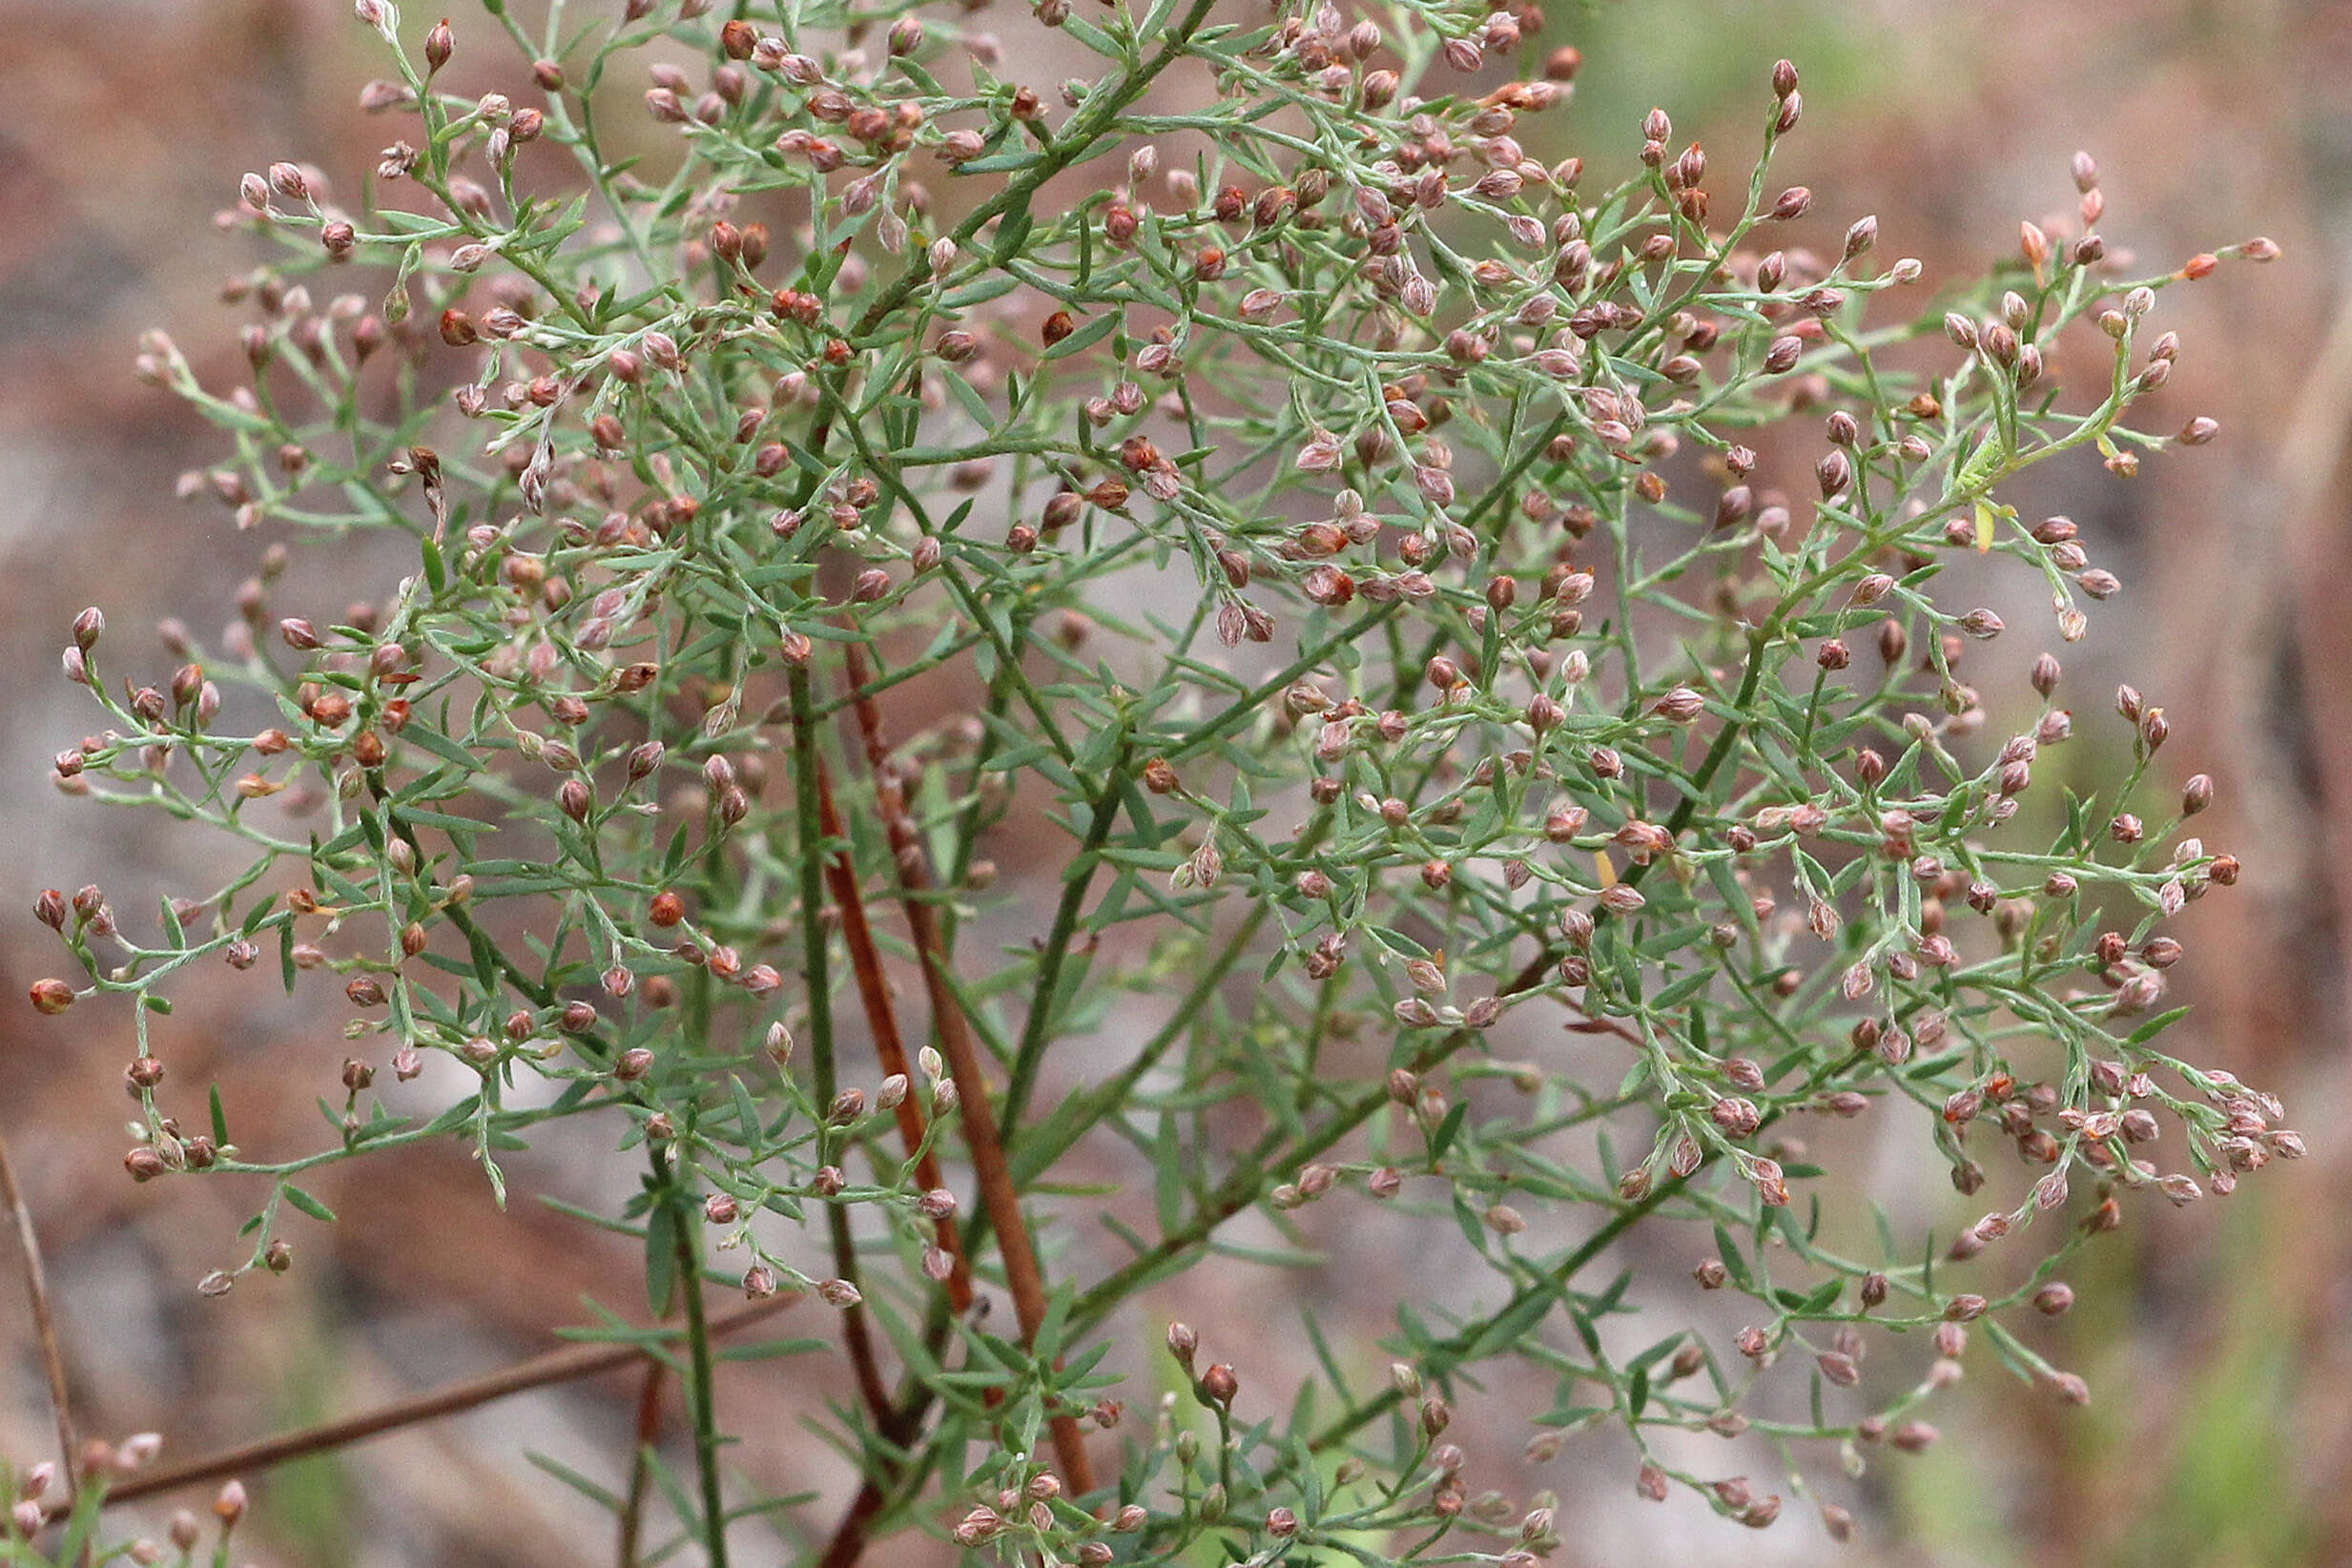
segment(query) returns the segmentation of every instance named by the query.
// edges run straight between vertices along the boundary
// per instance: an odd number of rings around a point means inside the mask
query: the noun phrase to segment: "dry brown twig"
[[[620,1369],[654,1355],[653,1345],[632,1342],[570,1344],[498,1370],[347,1417],[248,1443],[182,1464],[159,1466],[110,1487],[109,1499],[119,1502],[265,1469],[495,1401],[511,1394]],[[747,1327],[793,1306],[800,1297],[782,1295],[747,1304],[711,1318],[708,1331],[714,1337]]]
[[[72,1476],[79,1451],[60,1342],[57,1336],[41,1252],[33,1224],[10,1161],[5,1138],[0,1138],[0,1201],[5,1201],[13,1215],[26,1271],[26,1286],[51,1398],[64,1475]]]

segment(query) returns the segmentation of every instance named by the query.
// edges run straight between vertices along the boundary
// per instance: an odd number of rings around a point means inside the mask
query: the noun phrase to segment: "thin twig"
[[[666,1369],[662,1361],[650,1361],[639,1397],[634,1442],[626,1494],[618,1519],[616,1568],[638,1568],[640,1538],[645,1500],[650,1484],[650,1454],[660,1438],[662,1404],[661,1392]]]
[[[826,866],[817,846],[827,837],[820,758],[816,750],[816,707],[806,665],[791,671],[793,713],[793,805],[799,832],[799,972],[807,982],[809,1065],[818,1104],[832,1105],[837,1083],[833,1057],[833,993],[829,989],[830,956],[826,950]],[[883,1382],[862,1300],[853,1300],[842,1313],[842,1343],[858,1380],[858,1394],[877,1421],[889,1413],[889,1388]],[[849,1212],[837,1204],[827,1204],[825,1228],[833,1238],[833,1270],[854,1291],[858,1284],[858,1254],[849,1230]]]
[[[61,1457],[61,1473],[70,1478],[74,1474],[79,1447],[72,1418],[65,1368],[51,1304],[42,1255],[29,1208],[21,1193],[4,1138],[0,1137],[0,1201],[5,1201],[13,1215],[26,1271],[26,1285],[37,1338],[44,1362]]]
[[[862,893],[847,841],[827,863],[827,875],[883,1074],[903,1077],[911,1086],[897,1107],[896,1115],[905,1151],[916,1163],[917,1181],[925,1191],[937,1190],[945,1185],[936,1153],[926,1145],[927,1123],[919,1098],[913,1090],[915,1078],[865,910]],[[968,1263],[953,1215],[936,1222],[937,1243],[951,1262],[946,1286],[952,1309],[959,1314],[971,1307],[974,1297]],[[817,774],[822,827],[826,837],[846,839],[827,770],[820,759]]]
[[[811,1068],[817,1104],[830,1107],[837,1083],[829,984],[828,935],[823,916],[826,900],[826,872],[818,845],[827,835],[812,685],[806,666],[792,669],[789,680],[803,944],[802,967],[806,989]],[[879,1422],[891,1407],[862,1300],[853,1299],[843,1312],[843,1337],[863,1402]],[[828,1205],[826,1215],[836,1276],[855,1290],[859,1287],[859,1272],[849,1215],[840,1205]]]
[[[183,1464],[160,1466],[110,1486],[109,1501],[120,1502],[261,1470],[339,1448],[390,1432],[486,1404],[512,1394],[623,1368],[657,1353],[653,1343],[631,1342],[567,1345],[516,1364],[351,1416],[249,1443]],[[800,1298],[781,1296],[744,1305],[708,1319],[707,1331],[712,1338],[733,1331],[779,1312]]]
[[[858,1490],[819,1559],[819,1568],[850,1568],[861,1556],[872,1522],[880,1516],[888,1497],[888,1488],[897,1483],[902,1472],[892,1455],[885,1451],[876,1454],[876,1463],[867,1466]],[[934,1396],[930,1386],[910,1376],[907,1393],[882,1425],[879,1434],[883,1446],[903,1450],[919,1432]]]
[[[888,834],[913,942],[918,954],[936,1028],[959,1093],[961,1124],[984,1206],[994,1229],[1024,1345],[1033,1345],[1048,1310],[1042,1276],[991,1103],[982,1056],[949,978],[949,965],[937,922],[925,851],[888,757],[877,705],[868,697],[855,704],[873,778],[877,809]],[[1051,1418],[1050,1429],[1065,1484],[1079,1496],[1094,1491],[1095,1481],[1077,1417],[1060,1413]],[[843,646],[852,689],[863,689],[867,676],[861,650],[852,642]]]
[[[843,1338],[862,1400],[877,1423],[887,1419],[892,1404],[890,1393],[882,1375],[866,1310],[861,1300],[853,1300],[843,1310]],[[862,1295],[862,1283],[847,1209],[836,1203],[827,1207],[827,1218],[836,1276]]]

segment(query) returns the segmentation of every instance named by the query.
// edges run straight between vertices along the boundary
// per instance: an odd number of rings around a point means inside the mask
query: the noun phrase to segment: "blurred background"
[[[2313,1156],[2188,1211],[2134,1205],[2129,1225],[2070,1272],[2082,1300],[2055,1342],[2096,1396],[2075,1413],[1984,1366],[1933,1410],[1947,1441],[1864,1487],[1858,1560],[1918,1565],[2352,1563],[2352,1179],[2345,981],[2352,951],[2352,4],[2342,0],[1637,0],[1556,4],[1534,45],[1583,51],[1577,99],[1529,137],[1531,153],[1623,169],[1643,110],[1660,103],[1726,168],[1753,150],[1776,56],[1803,66],[1807,113],[1775,176],[1816,189],[1823,244],[1854,215],[1879,215],[1882,255],[1925,258],[1931,283],[2013,252],[2018,221],[2071,216],[2070,155],[2099,159],[2109,238],[2148,274],[2262,233],[2284,256],[2165,292],[2158,315],[2185,344],[2152,427],[2218,419],[2212,446],[2151,460],[2135,483],[2072,464],[2009,495],[2029,517],[2066,512],[2126,588],[2070,653],[2064,698],[2088,716],[2126,679],[2171,715],[2165,766],[2219,781],[2203,837],[2243,859],[2242,885],[2184,914],[2174,994],[2197,1005],[2173,1048],[2281,1094]],[[356,113],[358,88],[382,68],[343,0],[0,0],[0,997],[20,997],[55,956],[29,911],[38,888],[97,882],[127,911],[194,880],[207,850],[155,818],[71,802],[49,785],[49,757],[82,735],[92,712],[56,671],[73,611],[100,602],[133,668],[168,670],[154,623],[179,615],[209,641],[269,539],[235,533],[221,508],[174,500],[175,478],[217,454],[213,433],[130,371],[140,329],[167,325],[210,381],[228,375],[240,315],[219,302],[221,281],[257,258],[213,225],[242,172],[282,157],[317,162],[349,185],[398,130]],[[0,1006],[0,1118],[47,1247],[83,1428],[104,1436],[159,1429],[175,1458],[370,1405],[544,1349],[587,1295],[628,1307],[633,1260],[532,1202],[497,1214],[462,1150],[363,1163],[321,1189],[346,1223],[299,1229],[296,1271],[203,1301],[193,1282],[234,1259],[252,1192],[207,1181],[133,1187],[120,1169],[129,1019],[92,1008],[56,1021]],[[606,1559],[603,1532],[583,1547],[584,1504],[518,1455],[528,1447],[609,1482],[634,1419],[634,1377],[538,1393],[279,1472],[264,1482],[243,1554],[269,1564],[536,1564]],[[332,1009],[196,988],[169,1024],[175,1078],[217,1079],[255,1138],[308,1146],[325,1135],[313,1103],[343,1053]],[[1556,1563],[1609,1563],[1673,1549],[1733,1564],[1827,1560],[1807,1508],[1761,1535],[1711,1518],[1693,1502],[1639,1504],[1616,1456],[1591,1474],[1555,1471],[1576,1526]],[[840,1486],[839,1462],[791,1416],[834,1377],[792,1361],[738,1369],[728,1400],[767,1412],[740,1456],[780,1488]],[[0,1258],[0,1451],[22,1462],[49,1451],[49,1416],[10,1248]],[[289,599],[378,590],[365,557],[338,548],[299,568]],[[558,1152],[518,1168],[524,1190],[587,1186]],[[462,38],[487,32],[469,1],[451,6]],[[1368,1333],[1390,1297],[1360,1278]]]

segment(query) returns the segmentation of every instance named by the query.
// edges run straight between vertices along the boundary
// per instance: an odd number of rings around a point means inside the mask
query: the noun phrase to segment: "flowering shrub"
[[[1653,110],[1625,148],[1545,161],[1578,59],[1537,48],[1532,7],[1042,1],[1000,41],[984,8],[629,3],[618,23],[489,14],[406,34],[385,0],[360,0],[394,72],[364,101],[399,129],[369,181],[288,162],[245,178],[234,222],[278,247],[241,284],[249,380],[212,386],[158,334],[138,363],[229,433],[235,457],[185,485],[268,544],[226,632],[162,680],[118,667],[93,609],[64,656],[110,727],[57,758],[62,788],[212,825],[251,853],[224,885],[123,918],[95,888],[41,901],[80,976],[33,987],[42,1011],[120,997],[135,1030],[134,1178],[199,1173],[258,1194],[249,1253],[200,1289],[291,1267],[290,1214],[332,1218],[302,1184],[326,1164],[462,1138],[502,1197],[501,1155],[563,1121],[642,1170],[635,1200],[593,1221],[641,1239],[650,1306],[682,1323],[695,1471],[669,1493],[708,1559],[772,1527],[838,1566],[894,1529],[1080,1563],[1323,1545],[1378,1563],[1434,1554],[1520,1564],[1555,1544],[1553,1511],[1474,1489],[1495,1430],[1447,1432],[1498,1361],[1558,1383],[1529,1455],[1596,1425],[1631,1434],[1639,1491],[1768,1526],[1795,1488],[1843,1535],[1835,1471],[1933,1440],[1920,1408],[1979,1349],[2076,1403],[2086,1386],[2033,1349],[2032,1318],[2070,1304],[2055,1269],[2143,1189],[2184,1203],[2300,1146],[2270,1097],[2163,1054],[2168,918],[2239,872],[2184,829],[2211,784],[2153,805],[2164,712],[2122,691],[2132,766],[2060,793],[2034,772],[2073,728],[2050,653],[2009,674],[2040,700],[2012,735],[1973,684],[2023,632],[1942,584],[2046,587],[2059,644],[2120,587],[2064,518],[2027,522],[2002,497],[2029,465],[2094,451],[2117,477],[2216,428],[2135,429],[2177,348],[2150,325],[2158,291],[2218,260],[2137,279],[2103,247],[2096,168],[2077,157],[2078,232],[2025,226],[2018,257],[1927,303],[1919,261],[1883,261],[1873,218],[1826,227],[1768,166],[1803,115],[1795,67],[1772,68],[1754,168],[1726,181]],[[1404,1207],[1462,1268],[1406,1282],[1385,1357],[1334,1341],[1306,1392],[1252,1384],[1245,1350],[1143,1313],[1183,1273],[1310,1259],[1320,1208]],[[351,1047],[319,1150],[244,1147],[234,1105],[168,1076],[173,978],[223,961],[258,985],[341,986]],[[829,1303],[856,1395],[834,1413],[863,1487],[821,1517],[733,1474],[712,1326],[718,1290]],[[345,610],[276,602],[289,547],[398,537],[407,563]],[[1955,1236],[1875,1212],[1865,1162],[1893,1143],[1983,1207]],[[1685,1434],[1769,1435],[1781,1478],[1726,1477]],[[1144,1395],[1161,1327],[1187,1397]]]

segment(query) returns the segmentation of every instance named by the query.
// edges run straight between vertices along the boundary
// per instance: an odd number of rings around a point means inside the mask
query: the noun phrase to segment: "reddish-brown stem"
[[[1048,1310],[1042,1275],[1001,1140],[984,1071],[983,1057],[950,981],[948,962],[933,902],[925,851],[888,757],[877,708],[863,692],[869,675],[861,650],[855,642],[843,644],[847,676],[873,778],[878,813],[888,835],[913,943],[919,958],[934,1024],[959,1093],[961,1123],[984,1208],[996,1236],[1024,1344],[1033,1344]],[[1077,1417],[1060,1413],[1051,1418],[1050,1430],[1065,1485],[1081,1496],[1096,1486]]]
[[[184,1464],[160,1466],[110,1486],[108,1499],[118,1502],[269,1468],[478,1406],[522,1392],[619,1369],[655,1353],[652,1345],[626,1342],[567,1345],[505,1368],[352,1416],[250,1443]],[[707,1329],[713,1338],[766,1318],[797,1302],[798,1296],[781,1296],[749,1304],[711,1318]]]
[[[876,1422],[886,1420],[893,1405],[881,1372],[863,1302],[854,1299],[842,1313],[844,1340],[862,1399]],[[854,1288],[857,1285],[857,1268],[848,1211],[836,1204],[829,1207],[827,1215],[837,1275]]]
[[[858,1491],[843,1516],[819,1560],[818,1568],[848,1568],[858,1560],[866,1544],[868,1531],[887,1501],[887,1487],[897,1479],[897,1471],[886,1466],[869,1467]],[[893,1447],[905,1447],[919,1430],[927,1403],[918,1385],[915,1398],[895,1410],[879,1434]]]
[[[862,1555],[873,1519],[877,1516],[885,1500],[885,1490],[878,1477],[868,1475],[837,1526],[819,1560],[818,1568],[850,1568]]]
[[[660,1439],[662,1406],[661,1396],[665,1368],[658,1360],[649,1364],[639,1398],[628,1487],[618,1520],[617,1568],[637,1568],[644,1502],[650,1483],[650,1451]]]
[[[915,1078],[865,910],[862,894],[850,850],[845,845],[827,863],[826,870],[863,1006],[883,1073],[904,1077],[911,1087],[895,1111],[906,1153],[917,1161],[917,1181],[926,1192],[944,1186],[937,1155],[925,1147],[926,1121],[918,1095],[912,1091]],[[961,1314],[974,1300],[968,1263],[953,1215],[936,1222],[937,1244],[950,1259],[950,1272],[945,1283],[951,1308]],[[827,769],[820,763],[817,770],[821,827],[827,838],[845,838]]]

